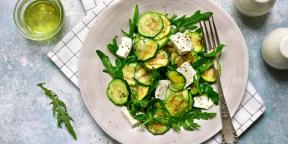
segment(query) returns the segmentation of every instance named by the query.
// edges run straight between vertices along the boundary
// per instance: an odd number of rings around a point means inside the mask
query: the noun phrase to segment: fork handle
[[[222,86],[220,80],[220,76],[215,65],[214,64],[214,68],[217,80],[217,84],[220,98],[220,108],[222,124],[222,131],[221,129],[222,137],[222,143],[225,144],[237,144],[238,142],[238,137],[234,127],[232,123],[232,119],[231,119],[227,105],[225,100],[223,91]]]

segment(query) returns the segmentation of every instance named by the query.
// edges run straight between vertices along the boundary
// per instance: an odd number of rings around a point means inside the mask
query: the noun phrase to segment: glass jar
[[[18,0],[15,7],[14,12],[14,21],[20,33],[25,37],[32,40],[46,40],[52,37],[58,33],[61,29],[63,25],[64,11],[64,9],[62,3],[58,0]]]

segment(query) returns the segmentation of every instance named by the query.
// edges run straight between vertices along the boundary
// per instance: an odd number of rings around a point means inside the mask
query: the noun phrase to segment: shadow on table
[[[239,12],[235,6],[236,15],[239,17],[243,24],[250,28],[257,29],[261,28],[266,22],[267,19],[269,15],[269,13],[265,15],[257,17],[252,17],[246,16]]]
[[[56,35],[51,38],[47,40],[40,41],[36,41],[28,39],[27,40],[29,44],[32,44],[40,47],[44,45],[46,45],[57,44],[62,37],[63,39],[64,34],[64,30],[63,29],[65,28],[62,28]]]
[[[264,62],[264,59],[263,61],[266,69],[271,76],[278,81],[284,82],[288,82],[288,70],[278,70],[274,68],[273,68]]]

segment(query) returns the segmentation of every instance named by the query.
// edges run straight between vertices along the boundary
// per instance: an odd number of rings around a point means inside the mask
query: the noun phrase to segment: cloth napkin
[[[87,14],[61,41],[47,54],[50,59],[55,63],[67,78],[69,78],[78,88],[78,70],[79,52],[86,36],[94,21],[96,21],[96,17],[110,5],[114,0],[81,0]],[[239,136],[251,126],[264,112],[265,108],[263,100],[254,87],[249,81],[248,83],[244,97],[236,113],[233,118],[233,124],[237,132],[238,136]],[[221,144],[221,134],[219,133],[204,143],[211,144]]]

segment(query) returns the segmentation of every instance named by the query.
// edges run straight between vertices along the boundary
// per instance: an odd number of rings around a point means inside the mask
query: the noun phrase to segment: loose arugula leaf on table
[[[70,122],[74,120],[69,116],[65,103],[61,100],[58,97],[52,90],[50,90],[43,86],[46,83],[40,83],[36,85],[41,88],[44,92],[46,96],[50,98],[52,100],[50,104],[52,105],[52,108],[53,116],[57,118],[57,124],[59,128],[62,128],[62,124],[64,124],[67,130],[72,137],[76,140],[77,140],[77,136]]]
[[[129,24],[130,28],[129,29],[129,33],[126,32],[122,30],[122,33],[126,36],[132,39],[132,40],[134,39],[134,35],[137,29],[137,24],[139,16],[139,9],[137,4],[134,9],[134,14],[132,19],[133,20],[129,19]]]

